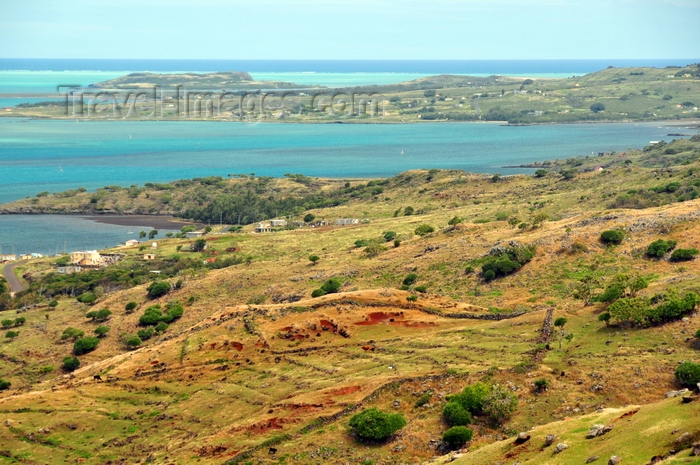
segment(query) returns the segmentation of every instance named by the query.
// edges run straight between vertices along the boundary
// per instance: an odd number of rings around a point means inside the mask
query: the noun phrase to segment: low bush
[[[602,232],[600,238],[601,242],[605,244],[610,244],[617,245],[621,243],[624,238],[624,232],[620,230],[607,230]]]
[[[427,224],[422,224],[417,227],[414,232],[416,235],[421,236],[434,232],[434,228],[431,226]]]
[[[472,440],[473,435],[473,431],[465,426],[454,426],[447,430],[443,435],[443,441],[453,448],[459,447]]]
[[[451,426],[464,426],[470,424],[472,421],[472,415],[461,403],[453,400],[447,403],[443,409],[443,416],[447,424]]]
[[[77,339],[75,342],[73,350],[76,355],[81,355],[92,351],[96,349],[99,344],[100,340],[96,337],[85,337]]]
[[[75,370],[80,366],[80,362],[78,358],[69,356],[70,357],[66,357],[63,359],[62,368],[66,371],[71,372]]]
[[[666,241],[662,239],[658,239],[647,246],[646,255],[652,258],[658,258],[662,257],[676,246],[677,241],[671,240]]]
[[[678,366],[675,372],[675,377],[682,385],[694,388],[696,384],[700,382],[700,364],[687,361],[685,361]]]
[[[693,248],[687,249],[678,249],[673,252],[670,258],[670,260],[675,262],[692,260],[699,252],[698,250]]]
[[[349,425],[361,441],[375,442],[385,440],[407,424],[405,418],[399,414],[393,414],[387,413],[376,408],[369,408],[353,416],[350,420]]]

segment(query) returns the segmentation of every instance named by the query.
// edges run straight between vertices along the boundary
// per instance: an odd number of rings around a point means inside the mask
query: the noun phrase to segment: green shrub
[[[482,266],[482,276],[484,280],[489,281],[499,277],[506,276],[513,273],[518,270],[527,263],[534,257],[534,246],[516,246],[508,248],[488,257]]]
[[[84,336],[84,331],[81,330],[76,328],[70,327],[69,327],[65,329],[64,330],[61,337],[62,341],[70,338],[75,340]]]
[[[421,407],[424,405],[428,404],[433,394],[432,392],[426,392],[414,403],[415,407]],[[700,329],[698,332],[700,333]]]
[[[453,400],[447,403],[443,409],[443,416],[447,424],[451,426],[462,426],[470,424],[472,421],[472,416],[468,410],[459,402]]]
[[[541,392],[546,391],[549,386],[549,383],[547,379],[543,378],[534,381],[534,386],[537,392]]]
[[[3,319],[1,322],[3,328],[7,328],[11,327],[14,323],[14,321],[10,319]]]
[[[169,302],[165,307],[165,313],[161,316],[161,321],[166,323],[170,323],[175,320],[180,318],[184,313],[184,308],[180,303],[176,302]]]
[[[605,244],[612,244],[616,245],[621,243],[624,238],[624,232],[620,230],[607,230],[601,233],[600,240]]]
[[[368,441],[373,442],[385,440],[407,424],[403,416],[399,414],[392,414],[384,412],[376,408],[369,408],[353,416],[350,420],[349,425],[361,441]]]
[[[359,248],[366,247],[368,244],[369,246],[370,241],[365,239],[359,239],[354,242],[354,243],[355,248]]]
[[[66,357],[63,359],[62,368],[66,371],[71,372],[75,370],[80,366],[80,362],[78,358],[69,356],[70,357]]]
[[[99,337],[103,337],[109,332],[110,328],[104,325],[99,325],[94,331],[97,336]]]
[[[687,249],[678,249],[673,252],[670,258],[670,260],[675,262],[682,261],[692,260],[699,252],[698,250],[693,248]]]
[[[459,224],[463,222],[463,219],[457,216],[454,217],[448,221],[448,225],[453,226]]]
[[[142,341],[146,341],[152,337],[155,331],[153,327],[147,327],[149,328],[140,329],[137,333],[138,338]]]
[[[603,293],[595,297],[593,300],[600,302],[608,303],[613,302],[621,298],[625,293],[625,287],[623,284],[615,283],[606,287]]]
[[[2,379],[0,379],[0,391],[9,389],[11,387],[11,383]]]
[[[392,231],[388,231],[383,234],[384,241],[386,242],[390,242],[396,239],[397,235],[396,232]]]
[[[78,339],[75,341],[73,350],[76,355],[81,355],[93,351],[98,345],[100,341],[97,337],[84,337]]]
[[[468,411],[473,414],[478,414],[482,413],[486,397],[490,393],[491,387],[484,383],[479,382],[465,387],[461,393],[451,397],[447,400],[453,400],[459,403]]]
[[[417,227],[414,231],[416,235],[421,236],[434,232],[434,228],[431,226],[427,224],[422,224]]]
[[[682,385],[694,388],[696,384],[700,382],[700,364],[695,363],[687,361],[685,361],[678,366],[675,372],[675,377]]]
[[[132,302],[128,302],[125,306],[125,310],[127,314],[131,314],[137,308],[138,304],[136,302],[130,301]]]
[[[19,332],[17,331],[8,331],[5,333],[5,337],[8,339],[12,341],[13,340],[19,335]]]
[[[156,325],[155,329],[158,333],[162,333],[166,331],[169,327],[168,323],[162,321]]]
[[[544,169],[537,169],[534,173],[534,177],[539,178],[541,178],[547,175],[548,171]]]
[[[54,308],[58,306],[59,304],[59,302],[55,300],[53,300],[48,303],[49,307]]]
[[[87,292],[80,294],[77,298],[78,301],[89,305],[93,304],[97,299],[96,295],[94,293],[90,292]]]
[[[447,443],[450,447],[454,448],[459,447],[472,440],[473,435],[473,431],[468,428],[464,426],[454,426],[449,429],[443,434],[443,441]]]
[[[311,296],[312,298],[316,298],[322,296],[326,294],[326,292],[319,288],[320,289],[314,289],[316,290],[312,291]]]
[[[517,410],[518,402],[517,396],[505,387],[497,384],[491,387],[490,391],[484,399],[484,404],[483,411],[491,420],[495,424],[499,425],[513,414]]]
[[[144,312],[139,319],[139,325],[144,326],[154,326],[158,324],[161,320],[163,316],[162,310],[160,305],[154,305],[147,308]]]
[[[409,286],[415,283],[419,276],[415,273],[410,273],[405,277],[403,281],[402,280],[403,285]]]
[[[148,295],[151,298],[157,298],[166,295],[170,291],[171,287],[169,283],[164,281],[156,281],[151,284],[147,289]]]
[[[427,287],[424,285],[419,285],[421,286],[417,286],[413,289],[417,292],[423,293],[427,292]]]
[[[339,278],[331,278],[324,282],[320,289],[324,291],[327,294],[333,293],[337,293],[340,289],[342,285],[342,283]]]
[[[129,336],[125,341],[126,346],[131,349],[137,348],[141,345],[142,341],[138,336]]]
[[[653,258],[658,258],[662,257],[676,246],[677,241],[671,240],[666,241],[662,239],[658,239],[647,246],[646,255]]]

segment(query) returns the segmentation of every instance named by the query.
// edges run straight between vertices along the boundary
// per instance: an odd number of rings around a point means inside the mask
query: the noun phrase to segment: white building
[[[342,218],[336,220],[334,224],[342,226],[348,225],[352,225],[359,224],[359,219],[355,218]]]

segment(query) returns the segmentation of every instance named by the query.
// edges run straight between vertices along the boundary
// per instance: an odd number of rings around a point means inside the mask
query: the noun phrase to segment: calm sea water
[[[149,231],[153,228],[147,224],[139,226],[123,226],[99,223],[79,216],[69,215],[9,215],[0,217],[0,254],[18,254],[34,252],[49,255],[80,250],[92,250],[112,247],[131,239],[138,239],[140,231]],[[162,238],[171,230],[159,229],[159,234],[156,239]]]
[[[668,132],[678,132],[655,124],[596,124],[508,127],[495,124],[464,123],[380,124],[316,124],[204,122],[200,121],[61,121],[2,118],[0,122],[0,202],[7,202],[46,191],[52,192],[81,187],[91,190],[101,186],[117,184],[124,186],[203,176],[253,172],[259,175],[281,176],[289,172],[326,177],[369,177],[390,176],[409,169],[422,168],[453,168],[486,173],[500,172],[504,174],[527,171],[501,167],[549,159],[557,159],[595,152],[645,146],[650,140],[663,140]]]

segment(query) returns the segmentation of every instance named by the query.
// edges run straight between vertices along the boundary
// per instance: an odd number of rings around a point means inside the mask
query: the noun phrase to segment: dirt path
[[[13,297],[15,293],[23,291],[25,287],[13,272],[16,267],[24,262],[16,262],[5,265],[3,269],[4,276],[8,283],[10,287],[10,292]]]

